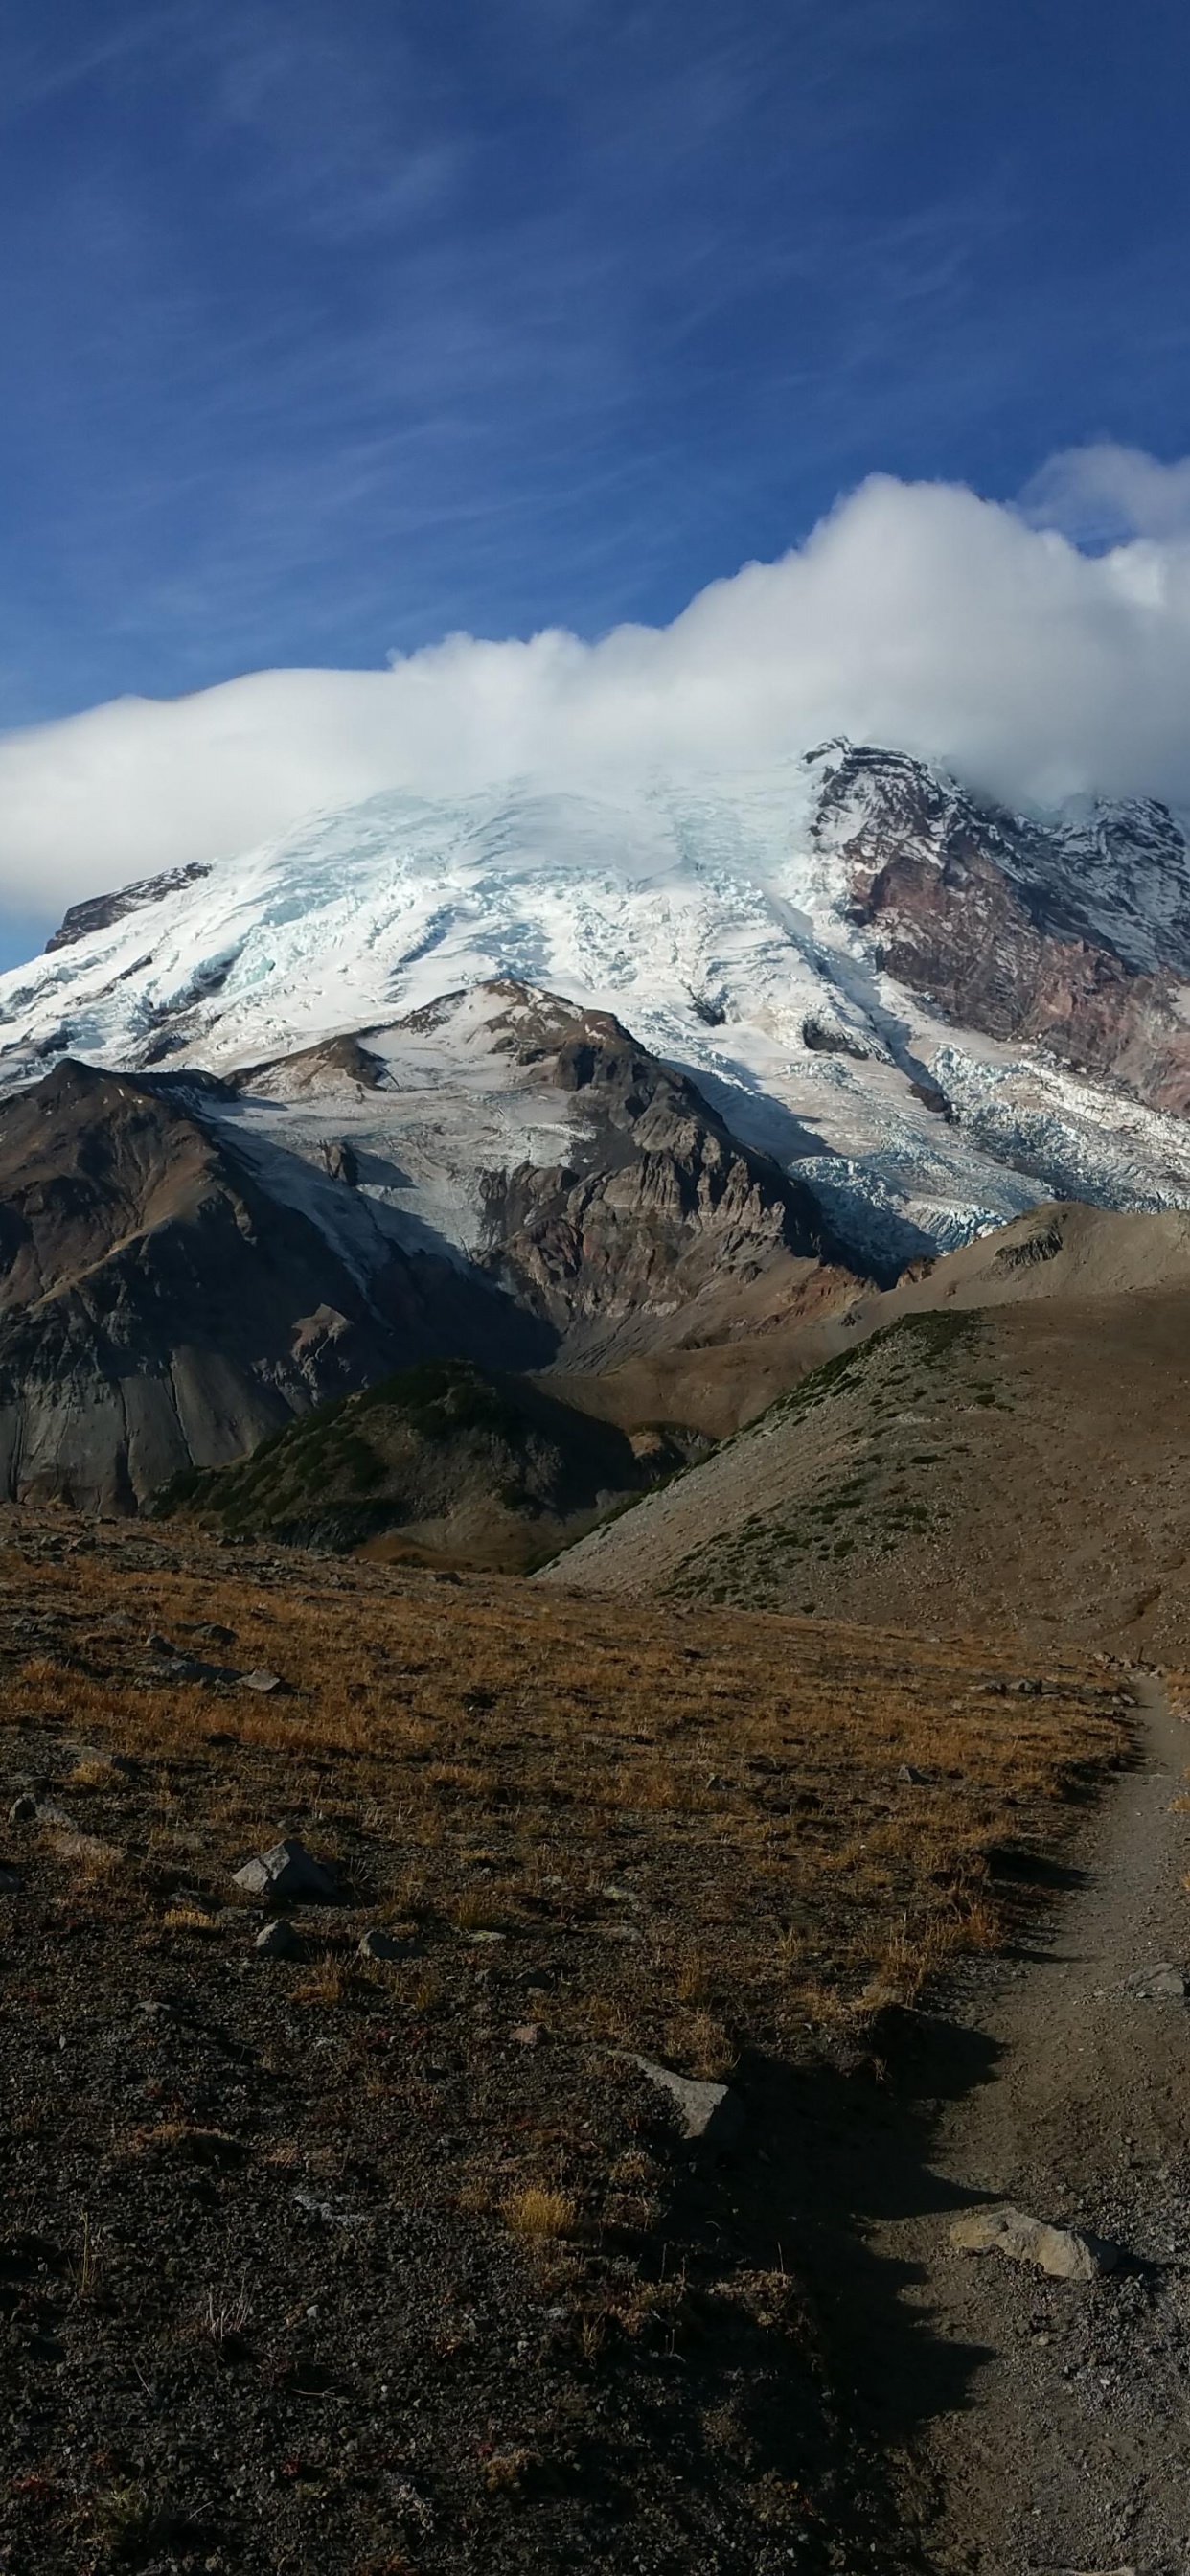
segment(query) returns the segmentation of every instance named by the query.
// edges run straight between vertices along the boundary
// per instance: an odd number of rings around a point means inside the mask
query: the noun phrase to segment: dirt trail
[[[903,2357],[920,2384],[914,2452],[937,2508],[925,2512],[925,2561],[937,2569],[1020,2576],[1026,2571],[1135,2571],[1137,2576],[1183,2576],[1190,2563],[1190,2003],[1138,1998],[1126,1981],[1161,1962],[1186,1963],[1190,1931],[1182,1874],[1190,1857],[1190,1819],[1172,1809],[1190,1753],[1190,1734],[1172,1715],[1158,1678],[1138,1673],[1133,1679],[1142,1725],[1140,1756],[1098,1818],[1046,1948],[1003,1964],[970,2021],[987,2050],[980,2080],[943,2106],[917,2208],[884,2213],[868,2232],[868,2251],[895,2271],[913,2323]],[[947,2239],[954,2210],[986,2199],[1010,2201],[1042,2218],[1092,2229],[1124,2246],[1128,2258],[1116,2274],[1091,2286],[1052,2283],[993,2254],[977,2260],[952,2253]]]

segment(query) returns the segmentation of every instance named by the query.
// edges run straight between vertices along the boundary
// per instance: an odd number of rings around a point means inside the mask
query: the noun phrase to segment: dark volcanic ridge
[[[775,1298],[818,1274],[832,1242],[812,1199],[765,1157],[739,1145],[690,1082],[658,1063],[608,1016],[579,1013],[547,996],[510,1018],[519,987],[493,992],[496,1045],[514,1056],[527,1082],[581,1099],[582,1121],[559,1132],[569,1159],[487,1174],[482,1237],[471,1260],[402,1226],[379,1189],[362,1187],[360,1158],[345,1140],[313,1162],[270,1143],[264,1151],[233,1115],[244,1085],[287,1068],[254,1068],[238,1087],[201,1073],[111,1073],[69,1060],[0,1107],[0,1489],[15,1499],[55,1495],[99,1511],[131,1511],[180,1471],[226,1464],[306,1410],[426,1359],[458,1358],[507,1372],[673,1339],[700,1313],[711,1323],[734,1293],[771,1274]],[[334,1072],[354,1086],[369,1063],[363,1041],[333,1042]],[[300,1087],[310,1068],[301,1056],[289,1075]]]

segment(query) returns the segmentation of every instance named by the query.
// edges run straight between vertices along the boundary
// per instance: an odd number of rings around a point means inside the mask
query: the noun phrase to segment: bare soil
[[[925,2558],[932,2569],[997,2576],[1130,2568],[1155,2576],[1185,2569],[1190,2461],[1190,2008],[1175,1997],[1143,1999],[1129,1983],[1161,1963],[1186,1964],[1187,1733],[1156,1674],[1134,1682],[1145,1725],[1137,1760],[1096,1820],[1068,1877],[1051,1937],[985,1969],[936,2052],[939,2099],[928,2175],[893,2173],[893,2189],[870,2207],[869,2247],[886,2280],[895,2280],[905,2328],[901,2372],[871,2392],[873,2427],[902,2405],[913,2452],[905,2505],[915,2490]],[[947,2229],[956,2211],[1005,2200],[1047,2220],[1096,2232],[1123,2249],[1119,2269],[1091,2285],[1048,2280],[992,2254],[976,2260],[951,2250]]]

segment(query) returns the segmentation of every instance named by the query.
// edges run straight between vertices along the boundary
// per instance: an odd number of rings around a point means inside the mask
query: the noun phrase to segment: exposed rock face
[[[479,1028],[485,1046],[515,1059],[514,1094],[534,1085],[581,1096],[581,1115],[555,1124],[575,1163],[488,1174],[486,1247],[475,1263],[401,1242],[384,1195],[390,1167],[338,1136],[307,1143],[305,1159],[271,1134],[265,1151],[236,1118],[238,1090],[207,1074],[107,1073],[68,1059],[0,1108],[0,1491],[16,1497],[60,1494],[86,1509],[132,1510],[180,1472],[233,1460],[296,1414],[428,1359],[454,1358],[506,1370],[545,1366],[564,1347],[571,1359],[629,1329],[646,1345],[700,1299],[801,1257],[811,1272],[825,1243],[815,1204],[763,1157],[738,1146],[693,1086],[638,1047],[616,1021],[512,984],[494,988]],[[560,1519],[642,1481],[633,1459],[605,1461],[587,1424],[591,1494],[543,1488],[533,1507]],[[384,1097],[384,1066],[354,1039],[336,1042],[333,1072],[352,1090]],[[303,1098],[307,1060],[289,1073]],[[285,1091],[286,1064],[270,1069]]]
[[[871,934],[879,965],[954,1021],[998,1038],[1038,1042],[1071,1066],[1117,1079],[1151,1105],[1184,1115],[1190,1100],[1190,1035],[1179,993],[1190,966],[1190,858],[1180,828],[1159,804],[1098,810],[1085,827],[1046,828],[979,802],[906,756],[857,746],[840,751],[824,780],[814,832],[820,848],[840,853],[850,871],[852,918]]]
[[[570,1129],[571,1157],[564,1165],[523,1165],[489,1178],[487,1267],[520,1300],[568,1336],[571,1353],[595,1336],[609,1337],[633,1318],[642,1337],[655,1319],[692,1304],[710,1281],[743,1283],[783,1256],[830,1261],[837,1251],[816,1200],[768,1158],[741,1145],[691,1082],[642,1048],[611,1014],[579,1010],[548,995],[526,1013],[522,988],[507,987],[513,1005],[495,1040],[538,1085],[581,1096],[582,1118]]]
[[[127,1511],[183,1467],[233,1458],[308,1405],[443,1349],[548,1357],[548,1343],[479,1280],[381,1241],[367,1285],[314,1220],[268,1193],[203,1116],[219,1084],[106,1074],[70,1061],[0,1109],[0,1490],[17,1497],[59,1493],[85,1507]]]
[[[46,954],[75,944],[93,932],[110,926],[131,912],[156,903],[211,873],[207,865],[194,862],[150,879],[132,883],[120,890],[83,901],[68,909],[59,928],[46,943]]]

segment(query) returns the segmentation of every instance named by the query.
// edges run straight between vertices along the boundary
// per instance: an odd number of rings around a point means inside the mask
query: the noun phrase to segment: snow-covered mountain
[[[478,987],[513,984],[616,1015],[652,1053],[691,1077],[734,1135],[796,1175],[858,1265],[882,1268],[967,1239],[1051,1195],[1145,1208],[1190,1205],[1190,1020],[1190,863],[1182,825],[1160,805],[1087,809],[1043,821],[1006,816],[914,760],[837,743],[762,773],[685,785],[661,778],[619,794],[523,788],[432,805],[396,793],[307,821],[276,843],[78,906],[39,960],[0,979],[0,1086],[24,1086],[66,1055],[109,1068],[203,1068],[235,1082],[217,1113],[244,1152],[317,1176],[347,1147],[360,1189],[408,1243],[473,1254],[484,1239],[494,1175],[564,1163],[586,1114],[582,1095],[536,1084]],[[326,1041],[362,1033],[379,1074],[367,1081]]]

